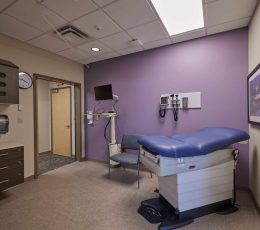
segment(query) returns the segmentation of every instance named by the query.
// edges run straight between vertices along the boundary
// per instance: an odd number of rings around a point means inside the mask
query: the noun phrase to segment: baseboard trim
[[[86,157],[81,157],[79,161],[82,162],[87,160]]]
[[[34,175],[24,178],[24,182],[25,182],[35,179]]]
[[[258,214],[259,214],[260,217],[260,208],[257,203],[255,198],[250,188],[246,187],[237,186],[237,188],[238,190],[247,191],[249,194],[253,202]]]
[[[249,191],[251,190],[247,187],[241,186],[236,186],[236,189],[243,191],[251,192]]]
[[[104,160],[98,160],[93,158],[85,157],[85,161],[89,161],[103,164],[107,164],[108,162]]]
[[[252,199],[254,204],[259,216],[260,216],[260,208],[257,203],[255,198],[251,190],[249,189],[248,188],[249,192],[249,193]]]
[[[51,150],[47,151],[45,151],[38,154],[42,155],[40,154],[46,154],[51,152]]]

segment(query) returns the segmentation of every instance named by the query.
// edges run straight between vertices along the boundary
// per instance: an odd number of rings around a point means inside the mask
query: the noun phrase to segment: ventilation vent
[[[71,25],[67,25],[57,29],[58,30],[53,32],[54,36],[62,40],[66,40],[67,42],[73,46],[88,42],[93,40],[93,38],[92,38],[85,33],[75,27]]]

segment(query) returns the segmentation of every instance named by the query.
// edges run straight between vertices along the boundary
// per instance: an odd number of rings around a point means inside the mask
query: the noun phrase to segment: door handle
[[[67,128],[68,128],[72,127],[69,125],[64,126]]]

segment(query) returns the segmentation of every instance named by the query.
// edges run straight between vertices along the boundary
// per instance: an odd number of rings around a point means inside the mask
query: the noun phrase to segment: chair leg
[[[138,190],[140,187],[140,163],[138,163]]]

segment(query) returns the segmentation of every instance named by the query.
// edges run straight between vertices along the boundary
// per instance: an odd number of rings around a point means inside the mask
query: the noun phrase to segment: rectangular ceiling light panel
[[[179,34],[197,29],[205,27],[204,26],[203,7],[202,0],[151,0],[152,3],[157,12],[166,28],[170,36]]]

